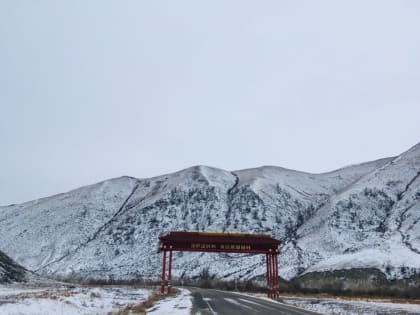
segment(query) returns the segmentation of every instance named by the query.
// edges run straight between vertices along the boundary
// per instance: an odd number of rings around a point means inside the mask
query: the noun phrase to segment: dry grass
[[[420,305],[420,299],[411,299],[395,298],[390,298],[389,301],[393,303],[410,304],[416,304]]]
[[[90,298],[99,298],[102,296],[100,294],[95,292],[91,292],[90,294]]]
[[[156,303],[162,300],[168,296],[166,295],[162,295],[156,291],[155,290],[151,297],[145,301],[139,304],[134,305],[130,305],[120,310],[116,313],[113,315],[127,315],[132,314],[141,315],[145,315],[147,310],[148,309],[152,308]],[[180,291],[176,288],[172,288],[172,291],[170,296],[174,296],[178,295]]]
[[[280,295],[284,297],[295,298],[308,298],[331,299],[337,299],[349,301],[356,301],[379,302],[386,302],[404,304],[415,304],[420,305],[420,299],[406,299],[402,298],[384,297],[376,296],[370,297],[366,297],[360,296],[362,297],[352,296],[354,297],[332,295],[324,293],[316,294],[309,294],[297,293],[291,294],[285,293]]]
[[[44,292],[35,296],[35,298],[44,299],[57,300],[64,297],[69,297],[75,295],[75,292],[69,291],[58,291],[53,293],[46,291],[48,292]]]

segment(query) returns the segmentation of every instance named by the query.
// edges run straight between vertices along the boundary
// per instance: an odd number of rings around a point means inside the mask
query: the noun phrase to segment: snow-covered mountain
[[[280,275],[288,280],[308,272],[360,267],[381,269],[389,278],[401,278],[420,271],[420,143],[396,158],[388,158],[344,168],[324,174],[311,174],[270,166],[232,172],[204,166],[196,166],[175,173],[148,179],[124,177],[109,180],[62,194],[25,203],[0,208],[0,249],[26,268],[49,276],[98,279],[130,279],[142,277],[159,277],[162,256],[158,251],[158,236],[172,230],[245,232],[268,233],[284,241],[280,263]],[[176,276],[196,276],[205,267],[209,267],[209,272],[223,278],[241,277],[251,278],[265,273],[265,262],[262,256],[239,257],[231,254],[175,253],[172,273]]]
[[[0,284],[3,283],[18,282],[23,281],[28,273],[24,268],[18,265],[9,257],[2,252],[0,250]]]

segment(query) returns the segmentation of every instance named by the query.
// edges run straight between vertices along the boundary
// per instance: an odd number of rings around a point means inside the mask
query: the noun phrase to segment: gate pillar
[[[166,269],[165,271],[166,263],[166,247],[167,246],[163,245],[163,254],[162,271],[161,289],[160,291],[162,295],[163,293],[164,295],[165,287],[165,279]]]
[[[271,298],[273,297],[273,279],[274,281],[273,272],[273,259],[272,255],[271,250],[270,251],[267,255],[268,261],[267,259],[268,269],[267,275],[268,283],[268,288],[267,286],[268,293],[268,297]]]
[[[171,294],[171,278],[172,262],[172,246],[170,246],[169,253],[169,258],[168,275],[168,289],[167,291],[168,295]]]
[[[279,296],[279,280],[278,263],[278,259],[279,253],[277,250],[276,253],[272,256],[274,256],[275,272],[274,291],[275,298],[278,298]]]

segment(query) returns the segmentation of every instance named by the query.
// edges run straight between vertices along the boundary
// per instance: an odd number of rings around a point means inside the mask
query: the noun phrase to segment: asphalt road
[[[192,314],[197,315],[250,315],[261,314],[268,315],[272,314],[287,315],[320,315],[320,314],[285,305],[279,303],[225,291],[213,290],[209,289],[193,288],[189,287],[188,290],[190,290],[193,297],[193,310]]]

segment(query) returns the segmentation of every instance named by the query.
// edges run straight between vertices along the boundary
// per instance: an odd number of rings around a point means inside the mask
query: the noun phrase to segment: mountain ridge
[[[157,237],[171,230],[250,232],[268,233],[283,241],[280,269],[281,277],[291,279],[308,272],[358,267],[373,267],[381,270],[390,278],[400,278],[420,271],[420,226],[419,222],[420,178],[420,143],[401,155],[348,166],[325,173],[313,174],[271,166],[232,171],[199,165],[168,174],[145,179],[123,176],[48,197],[16,205],[0,207],[0,229],[10,232],[0,234],[0,249],[25,267],[45,275],[60,278],[78,277],[95,279],[110,278],[118,279],[155,278],[159,276],[160,262]],[[247,279],[264,274],[265,266],[261,257],[251,256],[239,259],[236,255],[212,255],[200,253],[175,253],[173,276],[197,276],[202,268],[207,266],[212,274],[221,278],[239,277]],[[363,260],[367,253],[378,257],[377,259]],[[407,262],[391,256],[398,252]],[[409,267],[409,271],[401,272],[401,267]]]
[[[0,205],[0,209],[1,208],[19,205],[35,202],[39,202],[44,199],[48,199],[53,197],[57,197],[61,195],[103,183],[111,180],[115,180],[125,178],[135,180],[148,180],[162,177],[167,176],[188,170],[196,168],[206,168],[210,169],[219,170],[230,173],[235,174],[235,172],[263,169],[265,168],[282,169],[282,170],[311,175],[324,175],[334,173],[343,170],[367,164],[379,162],[387,160],[391,160],[399,156],[393,156],[374,160],[357,164],[351,164],[329,171],[317,173],[302,171],[284,167],[273,165],[261,165],[261,166],[229,171],[224,169],[206,165],[199,164],[195,165],[176,171],[168,173],[162,175],[158,175],[146,178],[147,177],[136,177],[128,175],[123,175],[102,180],[96,181],[96,182],[67,190],[64,192],[53,194],[49,196],[46,196],[35,199],[24,201],[23,202]]]

